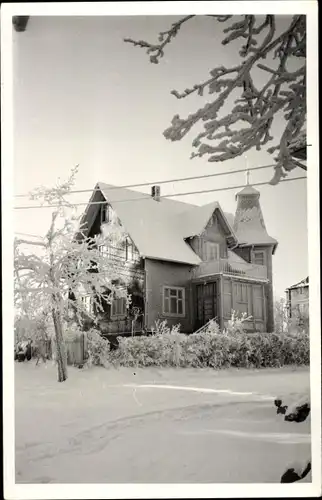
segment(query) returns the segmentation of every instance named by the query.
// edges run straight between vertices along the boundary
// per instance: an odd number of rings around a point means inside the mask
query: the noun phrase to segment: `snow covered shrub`
[[[167,324],[167,320],[162,321],[158,319],[158,320],[155,321],[155,326],[152,326],[151,329],[152,335],[161,335],[170,333],[170,329]]]
[[[208,322],[207,327],[205,330],[206,333],[213,334],[219,334],[221,333],[220,328],[216,320],[212,319]]]
[[[242,329],[244,321],[250,320],[244,315],[240,318],[233,314],[233,320],[223,335],[215,322],[211,322],[207,328],[203,331],[189,335],[181,334],[178,327],[168,328],[166,321],[157,322],[154,334],[147,337],[119,338],[119,348],[109,355],[122,366],[140,366],[177,367],[210,367],[217,369],[232,367],[245,368],[278,367],[286,365],[309,365],[309,335],[293,335],[269,333],[247,333]]]
[[[237,312],[234,310],[232,310],[231,317],[228,321],[227,323],[227,327],[223,330],[223,334],[228,335],[235,335],[246,332],[245,331],[245,323],[252,320],[252,316],[247,316],[247,313],[243,313],[241,314]]]
[[[147,337],[143,336],[141,337],[118,337],[119,345],[117,350],[111,353],[113,360],[122,366],[152,366],[158,364],[157,359],[160,355],[159,353],[160,349],[160,336],[153,336]]]
[[[88,358],[86,364],[90,366],[94,365],[107,367],[109,364],[110,344],[108,340],[102,337],[96,329],[92,328],[86,333],[87,343],[87,352]]]
[[[296,333],[288,334],[282,336],[283,342],[281,350],[281,355],[283,356],[284,364],[293,365],[310,365],[310,338],[308,333],[302,332],[297,334]]]
[[[172,334],[176,334],[180,333],[180,324],[176,324],[170,328],[167,323],[167,320],[162,321],[158,319],[158,320],[155,321],[155,326],[152,326],[151,329],[152,335],[161,335]]]

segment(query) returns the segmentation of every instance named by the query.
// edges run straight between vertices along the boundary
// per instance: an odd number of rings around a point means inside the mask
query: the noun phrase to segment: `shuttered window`
[[[253,254],[253,263],[257,265],[265,265],[265,255],[264,251],[254,251]]]
[[[117,318],[126,316],[127,309],[126,308],[126,299],[122,297],[113,300],[111,310],[111,318]]]

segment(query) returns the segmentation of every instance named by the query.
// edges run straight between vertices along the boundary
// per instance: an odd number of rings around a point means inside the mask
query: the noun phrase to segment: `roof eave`
[[[172,259],[160,257],[158,257],[150,255],[145,255],[144,258],[147,259],[160,261],[164,262],[168,262],[186,265],[193,266],[198,266],[201,262],[201,260],[198,262],[185,261],[176,259]]]
[[[238,245],[238,240],[234,232],[234,231],[226,217],[218,202],[216,202],[216,205],[211,214],[211,215],[216,211],[218,210],[221,216],[226,227],[227,233],[226,238],[232,238],[234,243]],[[206,223],[207,224],[203,226],[199,232],[195,232],[189,235],[185,236],[184,237],[185,240],[188,239],[199,236],[201,236],[201,235],[205,229],[205,228],[209,221],[211,216],[210,216]]]

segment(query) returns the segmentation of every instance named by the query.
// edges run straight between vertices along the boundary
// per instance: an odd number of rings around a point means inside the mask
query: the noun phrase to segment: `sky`
[[[231,66],[239,62],[238,44],[221,46],[222,27],[209,18],[199,16],[186,25],[168,48],[159,65],[151,65],[145,51],[123,42],[124,37],[156,41],[159,32],[167,29],[179,17],[153,16],[102,16],[72,17],[32,16],[24,33],[14,33],[13,50],[14,82],[14,194],[24,194],[40,185],[54,185],[58,178],[67,179],[72,167],[80,164],[75,189],[92,189],[98,181],[117,185],[164,180],[255,167],[272,163],[272,156],[264,151],[250,151],[247,156],[220,163],[208,163],[206,157],[190,160],[191,144],[197,132],[193,129],[181,142],[168,142],[161,133],[170,125],[173,115],[186,116],[205,104],[212,96],[193,96],[179,100],[169,93],[173,89],[182,90],[207,79],[210,70],[219,65]],[[260,201],[268,233],[279,242],[273,261],[273,277],[275,297],[285,296],[285,288],[308,276],[307,207],[307,192],[306,179],[274,186],[259,186]],[[161,185],[161,195],[245,184],[245,172],[239,174]],[[15,232],[44,236],[51,217],[50,209],[15,210]],[[199,205],[218,200],[225,212],[235,213],[236,207],[235,195],[238,189],[178,197],[182,201]],[[273,168],[250,172],[250,183],[267,182],[273,177]],[[90,192],[70,196],[70,202],[86,203],[90,197]],[[15,206],[32,205],[27,198],[15,198]],[[274,122],[273,135],[277,136],[283,124],[281,120]],[[290,18],[285,16],[279,20],[279,27],[286,26]],[[301,170],[292,172],[289,177],[303,176]],[[150,187],[137,189],[149,193]],[[226,110],[233,104],[227,101]]]

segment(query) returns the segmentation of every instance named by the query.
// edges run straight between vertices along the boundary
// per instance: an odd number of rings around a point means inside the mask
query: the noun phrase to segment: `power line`
[[[235,170],[224,172],[219,172],[211,174],[207,174],[198,176],[194,176],[182,178],[176,178],[167,180],[163,180],[151,182],[147,182],[138,184],[134,184],[117,186],[112,186],[104,190],[111,191],[117,189],[128,189],[136,187],[141,187],[153,185],[159,185],[169,183],[178,182],[208,178],[220,176],[225,175],[229,175],[237,173],[242,173],[247,170],[251,171],[264,169],[274,167],[276,164],[270,164],[257,167],[254,167],[241,170]],[[70,191],[65,195],[80,193],[100,191],[98,187],[97,189],[93,189],[75,190]],[[25,197],[30,197],[30,194],[21,194],[19,195],[14,196],[20,198]]]
[[[165,195],[160,196],[160,198],[170,198],[180,196],[185,196],[189,195],[209,193],[234,189],[241,189],[245,187],[245,184],[241,185],[233,186],[197,191],[195,191]],[[30,206],[26,206],[14,207],[14,209],[27,209],[50,208],[57,208],[63,205],[55,205],[46,205]],[[140,197],[136,198],[131,198],[120,200],[113,200],[112,203],[133,202],[147,199],[151,199],[150,195]],[[76,203],[71,206],[105,205],[108,201],[101,201],[99,202],[90,202]],[[307,179],[307,176],[300,176],[300,177],[285,179],[278,184],[282,184],[286,182],[290,182],[298,180]],[[271,183],[267,182],[263,182],[253,183],[252,186],[257,186],[268,185]]]
[[[41,238],[43,237],[39,235],[35,235],[27,233],[15,232],[15,234],[22,236],[37,238]]]

